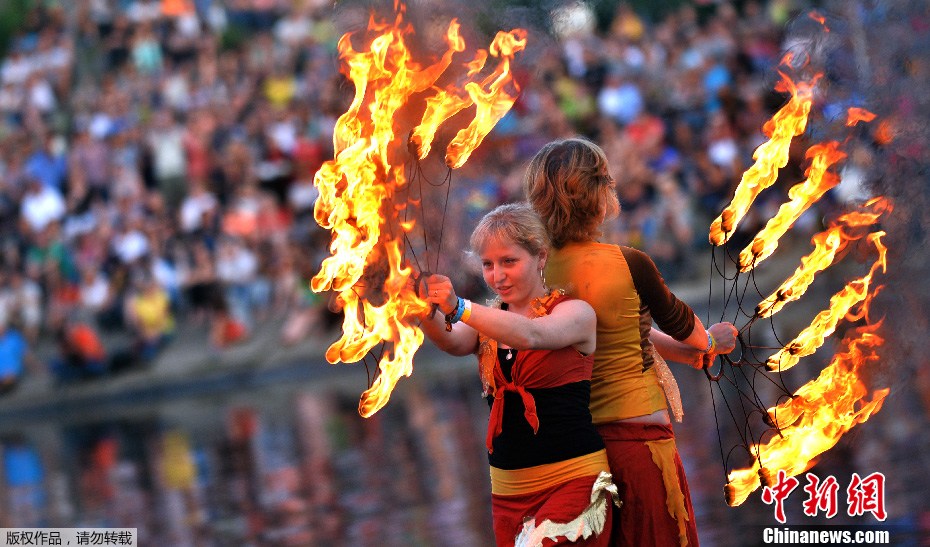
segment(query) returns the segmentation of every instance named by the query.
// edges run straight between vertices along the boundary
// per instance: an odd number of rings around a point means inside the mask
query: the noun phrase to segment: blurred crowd
[[[335,49],[343,25],[364,24],[367,14],[321,0],[77,0],[71,3],[34,1],[0,65],[0,385],[8,390],[25,371],[49,369],[61,380],[94,376],[155,358],[180,325],[204,325],[212,344],[222,348],[248,338],[259,321],[279,318],[284,343],[299,341],[326,319],[326,301],[308,290],[308,281],[327,253],[328,234],[315,224],[313,173],[332,153],[332,128],[352,97],[352,87],[340,73]],[[801,7],[789,0],[687,3],[658,17],[647,17],[620,3],[612,17],[603,22],[581,3],[553,15],[552,35],[518,65],[516,78],[523,84],[520,99],[458,176],[451,216],[476,217],[501,202],[521,198],[520,179],[525,161],[549,139],[582,133],[596,140],[609,153],[623,211],[608,236],[649,252],[669,282],[693,278],[696,251],[706,244],[705,226],[719,210],[763,138],[760,127],[785,100],[771,89],[783,44],[784,24]],[[32,363],[36,343],[52,340],[58,348],[49,363]],[[782,177],[796,183],[803,174],[789,168]]]
[[[367,2],[315,0],[33,0],[0,61],[0,392],[13,389],[26,374],[50,374],[61,382],[100,377],[156,359],[182,328],[205,336],[204,345],[222,349],[250,339],[263,324],[288,344],[319,334],[336,317],[307,284],[327,252],[329,237],[313,220],[313,174],[332,154],[332,130],[354,89],[339,72],[336,44],[343,31],[365,28]],[[340,402],[306,394],[290,409],[207,411],[198,429],[188,406],[171,403],[184,425],[145,422],[62,429],[42,419],[21,438],[2,437],[0,525],[138,526],[141,536],[176,545],[265,541],[277,544],[410,544],[461,538],[461,544],[487,544],[486,464],[480,451],[483,404],[464,383],[429,393],[406,392],[406,407],[390,405],[376,419],[360,420],[354,396]],[[613,167],[623,211],[604,236],[648,251],[669,283],[688,282],[707,264],[707,225],[719,213],[763,138],[761,126],[786,100],[774,88],[788,23],[809,3],[802,0],[698,0],[677,2],[581,3],[566,2],[535,30],[514,65],[522,93],[514,107],[455,176],[447,215],[426,218],[444,236],[442,269],[454,271],[455,256],[479,216],[500,203],[520,198],[524,164],[546,141],[564,136],[587,135],[603,146]],[[914,447],[928,444],[917,403],[897,392],[854,449],[839,447],[821,469],[889,470],[889,513],[900,530],[927,530],[924,465],[914,464]],[[768,505],[734,512],[720,502],[716,439],[711,428],[680,428],[693,488],[701,531],[711,544],[732,545],[738,526],[772,519]],[[802,238],[817,226],[830,204],[858,199],[873,152],[851,142],[838,189],[796,224]],[[782,200],[785,188],[803,178],[803,142],[771,192],[763,196],[736,239],[749,237]],[[411,18],[429,4],[426,36],[440,36],[461,2],[411,2]],[[842,104],[816,102],[819,117],[836,117]],[[709,408],[697,390],[682,390],[696,408]],[[255,399],[266,405],[285,398],[261,392]],[[925,18],[904,33],[930,29]],[[835,58],[835,66],[862,66]]]

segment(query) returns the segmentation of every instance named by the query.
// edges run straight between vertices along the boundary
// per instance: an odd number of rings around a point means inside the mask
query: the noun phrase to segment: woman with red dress
[[[610,477],[604,446],[593,425],[588,407],[596,315],[590,305],[548,288],[542,275],[548,256],[549,243],[542,223],[526,204],[509,204],[497,208],[482,219],[471,237],[471,249],[481,259],[483,278],[497,296],[496,301],[484,306],[458,297],[448,277],[433,274],[426,279],[424,296],[442,312],[423,318],[423,330],[442,350],[455,355],[477,354],[482,383],[491,408],[486,441],[490,466],[494,531],[498,546],[529,545],[609,545],[612,506],[617,496]]]

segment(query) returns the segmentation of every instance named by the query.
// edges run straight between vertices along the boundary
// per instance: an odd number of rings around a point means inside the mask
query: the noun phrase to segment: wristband
[[[464,299],[464,307],[463,312],[460,319],[461,322],[466,323],[469,319],[471,315],[472,311],[472,303],[469,299]]]
[[[708,354],[713,352],[716,348],[716,341],[710,332],[706,331],[708,342],[707,348],[704,350],[704,354]]]

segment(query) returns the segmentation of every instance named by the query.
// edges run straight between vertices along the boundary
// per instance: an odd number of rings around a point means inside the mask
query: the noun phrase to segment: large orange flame
[[[864,401],[869,392],[859,373],[878,362],[877,348],[884,342],[878,333],[881,323],[869,322],[868,305],[881,288],[873,283],[878,270],[885,272],[887,250],[882,241],[883,231],[868,232],[891,207],[885,198],[875,198],[857,210],[843,215],[826,230],[813,237],[814,250],[802,260],[800,267],[771,295],[758,304],[754,317],[771,317],[787,303],[801,297],[813,281],[815,275],[831,266],[850,241],[864,239],[877,251],[877,258],[865,276],[853,280],[832,297],[828,309],[822,312],[790,343],[766,361],[769,370],[783,371],[797,364],[800,358],[814,353],[835,330],[841,320],[865,320],[865,325],[851,331],[830,363],[817,378],[800,387],[790,399],[767,410],[767,421],[777,432],[766,441],[749,447],[754,461],[750,467],[731,471],[725,490],[727,503],[733,506],[741,504],[760,485],[768,486],[776,471],[784,470],[789,477],[800,474],[814,465],[816,457],[834,446],[850,428],[865,421],[880,408],[889,389],[874,390],[870,401]],[[778,170],[786,164],[791,139],[804,131],[811,107],[813,87],[817,80],[796,85],[783,73],[780,86],[793,92],[790,101],[763,128],[771,139],[759,147],[754,154],[755,164],[744,173],[732,202],[711,225],[710,240],[713,245],[724,244],[760,192],[775,182]],[[838,177],[828,169],[846,157],[837,141],[811,145],[807,155],[812,160],[804,182],[789,189],[789,200],[740,254],[739,266],[742,271],[750,270],[776,250],[778,241],[806,210],[838,182]],[[861,108],[850,108],[845,123],[850,126],[873,120],[875,115]]]
[[[763,477],[774,475],[774,470],[784,470],[788,476],[795,476],[811,468],[817,456],[833,447],[846,432],[856,425],[863,422],[880,409],[888,389],[875,390],[870,401],[863,401],[869,391],[860,378],[861,369],[878,364],[879,358],[876,349],[884,340],[876,333],[881,323],[858,328],[843,341],[844,349],[836,354],[831,362],[818,377],[798,389],[793,398],[768,410],[770,421],[778,426],[779,432],[766,442],[752,447],[751,452],[758,455],[751,467],[732,471],[728,476],[726,491],[728,505],[735,506],[746,500],[750,493],[762,485]]]
[[[470,81],[464,85],[465,93],[455,86],[441,90],[426,100],[427,106],[420,123],[410,138],[417,147],[418,156],[422,159],[428,155],[436,132],[441,124],[462,110],[476,104],[477,114],[466,128],[460,130],[447,149],[446,164],[456,169],[466,162],[471,153],[503,116],[514,104],[519,87],[512,79],[510,65],[514,55],[526,47],[526,32],[522,29],[515,29],[508,33],[499,32],[491,44],[490,54],[501,59],[496,69],[479,83]],[[483,68],[487,58],[487,50],[479,50],[474,60],[467,64],[469,77],[475,75]],[[508,90],[508,86],[513,86],[513,94]]]
[[[338,44],[343,72],[355,85],[355,95],[347,111],[337,121],[333,136],[335,158],[325,163],[313,178],[320,194],[314,209],[316,222],[331,231],[330,255],[310,284],[315,292],[334,290],[344,313],[342,337],[330,346],[325,355],[329,363],[361,361],[377,344],[386,343],[379,365],[379,374],[371,387],[362,394],[358,412],[367,418],[385,405],[399,377],[411,375],[413,355],[423,342],[423,334],[417,325],[417,317],[429,308],[409,287],[413,272],[403,262],[403,235],[414,229],[414,222],[404,215],[409,204],[396,202],[394,197],[408,184],[403,169],[408,152],[407,134],[416,134],[422,155],[428,152],[434,133],[448,115],[424,129],[405,127],[398,112],[405,108],[427,105],[424,119],[433,117],[429,105],[444,104],[447,96],[453,102],[466,94],[451,87],[440,91],[434,85],[452,63],[453,55],[466,49],[456,20],[451,21],[446,32],[447,51],[434,63],[425,67],[415,60],[405,40],[414,30],[404,19],[404,5],[395,2],[396,17],[391,23],[370,18],[366,36],[343,35]],[[498,35],[491,47],[491,54],[502,58],[497,69],[480,83],[469,81],[463,85],[470,99],[457,112],[475,103],[477,114],[467,141],[448,146],[448,154],[456,159],[449,165],[460,166],[516,99],[515,86],[511,85],[510,60],[525,44],[526,33],[519,29]],[[486,54],[479,52],[474,60],[466,64],[468,79],[479,74]],[[368,46],[356,51],[351,39],[363,37]]]
[[[459,131],[447,147],[446,162],[451,168],[457,168],[465,163],[473,151],[496,124],[514,104],[516,96],[508,93],[506,87],[512,80],[510,73],[510,61],[515,53],[522,50],[526,44],[526,32],[520,29],[507,33],[499,32],[492,43],[490,49],[491,55],[500,57],[501,61],[496,70],[481,84],[470,82],[465,85],[465,89],[477,108],[477,114],[467,127]]]
[[[854,319],[861,317],[867,310],[867,302],[875,293],[869,291],[874,272],[880,267],[884,273],[886,269],[886,248],[880,241],[885,232],[873,232],[867,238],[878,251],[879,257],[865,276],[853,280],[831,298],[829,308],[819,313],[810,325],[806,328],[792,341],[769,358],[766,364],[770,370],[786,370],[797,364],[801,357],[813,354],[835,330],[839,321],[848,315],[855,305],[862,303],[861,312],[849,318]]]
[[[810,166],[806,172],[807,179],[789,189],[788,194],[790,201],[782,205],[776,214],[756,236],[751,244],[740,253],[739,260],[740,270],[745,272],[753,268],[773,253],[777,247],[778,241],[809,207],[840,181],[837,174],[827,171],[830,167],[845,158],[846,154],[838,149],[839,142],[831,141],[826,143],[814,145],[807,151],[807,157],[812,158]]]
[[[860,239],[865,235],[865,228],[874,225],[884,213],[890,210],[890,203],[885,198],[874,198],[865,204],[862,211],[853,211],[838,218],[830,228],[815,235],[811,240],[815,248],[811,253],[801,259],[801,266],[769,296],[757,305],[755,312],[757,316],[765,318],[773,315],[779,311],[788,303],[796,300],[802,296],[813,281],[816,274],[832,265],[838,253],[842,251],[849,242]]]
[[[743,174],[732,201],[713,222],[710,229],[710,242],[714,245],[722,245],[747,213],[752,203],[762,191],[774,184],[779,170],[787,164],[791,140],[805,131],[813,96],[813,90],[819,75],[815,76],[810,82],[794,82],[786,74],[779,72],[782,78],[775,89],[791,93],[791,99],[763,126],[763,132],[770,139],[758,147],[753,154],[754,164]],[[783,61],[784,65],[790,63],[790,54]]]

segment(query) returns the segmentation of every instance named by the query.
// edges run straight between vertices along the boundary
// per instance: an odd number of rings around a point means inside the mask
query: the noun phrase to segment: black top
[[[551,388],[526,389],[534,397],[540,426],[536,435],[525,417],[523,400],[518,393],[507,391],[504,395],[504,409],[501,434],[493,440],[493,452],[489,454],[489,465],[501,469],[518,469],[566,460],[595,452],[605,447],[594,427],[589,409],[590,397],[590,381],[585,380]],[[511,370],[517,354],[516,350],[498,349],[498,358],[505,377],[511,380]],[[511,359],[505,358],[509,350],[512,355]],[[493,403],[493,398],[488,398],[489,405]]]

